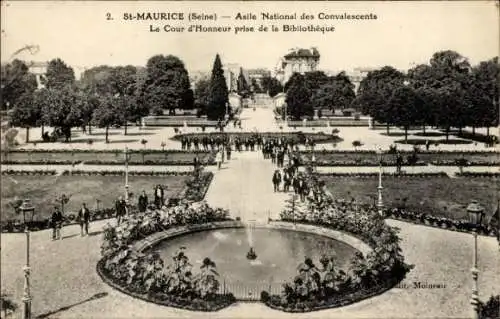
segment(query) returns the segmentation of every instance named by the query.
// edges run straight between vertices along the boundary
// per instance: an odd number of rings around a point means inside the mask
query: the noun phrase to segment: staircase
[[[262,93],[258,93],[254,95],[254,102],[252,103],[250,103],[249,107],[264,108],[272,108],[273,104],[273,100],[268,94]]]

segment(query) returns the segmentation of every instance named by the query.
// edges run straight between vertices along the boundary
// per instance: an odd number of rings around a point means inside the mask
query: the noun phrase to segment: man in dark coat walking
[[[274,174],[273,175],[272,181],[274,186],[274,192],[280,191],[279,190],[279,186],[281,182],[281,175],[279,171],[280,170],[275,170]]]
[[[83,237],[85,231],[85,235],[88,235],[88,231],[90,219],[90,212],[85,203],[83,203],[81,208],[78,213],[78,220],[80,225],[81,231],[81,236]]]
[[[303,178],[300,178],[297,185],[298,186],[298,190],[300,197],[301,202],[304,202],[305,198],[309,191],[308,187],[306,183]]]
[[[147,208],[148,204],[148,198],[146,194],[145,190],[143,190],[138,199],[138,206],[139,212],[145,212]]]
[[[52,236],[52,240],[61,239],[62,239],[61,234],[62,223],[64,218],[58,206],[55,206],[54,209],[53,213],[51,217],[51,222],[53,230]]]
[[[124,216],[126,215],[127,211],[126,203],[121,195],[115,203],[116,214],[117,222],[118,226],[120,224]]]

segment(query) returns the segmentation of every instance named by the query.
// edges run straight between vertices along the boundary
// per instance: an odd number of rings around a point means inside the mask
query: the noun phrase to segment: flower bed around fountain
[[[334,257],[326,255],[318,260],[322,267],[317,267],[312,259],[306,258],[303,264],[299,265],[299,273],[292,282],[284,285],[281,295],[272,295],[266,291],[261,292],[261,300],[270,307],[287,312],[304,312],[343,306],[380,294],[393,287],[403,279],[412,266],[405,263],[399,244],[400,239],[397,235],[397,230],[385,224],[383,217],[379,216],[375,210],[369,209],[361,209],[354,204],[340,201],[334,201],[332,197],[324,191],[320,184],[313,176],[309,176],[309,182],[312,187],[314,195],[307,198],[307,207],[298,218],[295,210],[285,209],[281,215],[281,220],[302,224],[315,225],[345,232],[359,238],[372,247],[372,251],[365,256],[361,252],[355,255],[347,272],[337,270]]]
[[[173,264],[164,268],[164,261],[155,249],[155,245],[168,239],[190,233],[229,228],[235,229],[246,227],[242,222],[228,220],[226,210],[212,209],[204,202],[180,205],[163,211],[153,211],[133,215],[118,226],[107,225],[104,232],[104,241],[101,248],[103,257],[97,265],[97,270],[102,279],[117,290],[137,298],[167,306],[175,307],[197,311],[215,311],[228,306],[237,300],[230,289],[226,290],[226,281],[222,290],[215,268],[216,263],[207,257],[203,258],[199,273],[195,274],[190,266],[188,257],[182,248],[174,254]],[[268,224],[259,226],[259,228],[309,233],[343,242],[355,248],[356,256],[369,256],[373,248],[360,240],[343,233],[317,225],[294,224],[287,222],[272,221]],[[243,257],[246,251],[242,251]]]
[[[164,262],[156,251],[143,251],[134,247],[134,243],[156,233],[180,226],[196,229],[196,225],[228,220],[228,212],[221,209],[213,209],[203,202],[198,203],[184,204],[164,210],[133,214],[118,226],[106,225],[104,232],[104,239],[101,249],[102,258],[97,265],[97,270],[102,279],[111,286],[120,291],[140,299],[168,306],[198,311],[215,311],[226,307],[235,301],[234,296],[229,293],[219,293],[219,282],[217,278],[216,264],[206,256],[198,273],[194,274],[191,268],[187,257],[182,249],[173,257],[173,263],[164,268]]]

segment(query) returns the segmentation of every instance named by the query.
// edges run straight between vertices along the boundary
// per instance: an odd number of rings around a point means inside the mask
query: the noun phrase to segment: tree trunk
[[[450,128],[448,125],[446,128],[446,141],[450,140],[449,139],[449,134]]]
[[[124,129],[124,135],[127,135],[127,123],[125,120]]]
[[[43,138],[44,132],[44,126],[42,123],[41,128],[41,132]]]
[[[389,135],[390,127],[389,128],[389,123],[386,123],[386,129],[387,135]]]
[[[89,120],[88,127],[88,134],[91,135],[92,134],[91,131],[91,127],[92,127],[90,122]]]
[[[487,128],[487,136],[488,138],[490,134],[489,131],[489,125]]]
[[[423,132],[425,135],[426,131],[426,125],[424,124],[422,128],[423,128]]]
[[[406,126],[404,127],[405,131],[405,142],[407,142],[408,132],[408,126]]]
[[[31,128],[27,127],[26,128],[26,143],[29,143],[29,129]]]
[[[463,135],[462,134],[462,128],[460,125],[459,130],[459,136]]]
[[[109,143],[108,136],[108,134],[109,126],[106,126],[105,133],[105,142],[108,143]]]
[[[474,137],[475,135],[475,126],[472,126],[472,133]]]

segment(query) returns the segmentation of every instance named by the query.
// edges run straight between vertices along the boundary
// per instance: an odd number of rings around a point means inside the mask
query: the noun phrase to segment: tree
[[[45,76],[44,81],[45,86],[50,89],[60,89],[67,86],[73,86],[75,83],[75,75],[73,69],[69,66],[64,63],[60,58],[56,58],[48,62],[47,70]]]
[[[250,89],[245,77],[243,73],[243,69],[241,67],[240,70],[237,81],[237,92],[240,96],[244,98],[248,97],[250,93]]]
[[[305,80],[303,76],[299,75],[296,79],[294,83],[288,88],[286,100],[287,108],[287,115],[291,115],[295,120],[300,120],[304,116],[312,116],[314,112],[311,102],[311,94],[310,90],[306,87]]]
[[[114,82],[111,78],[113,74],[113,67],[106,65],[103,65],[91,68],[84,71],[79,82],[81,89],[91,94],[103,95],[116,93],[112,86]]]
[[[418,101],[418,96],[412,88],[404,85],[395,89],[393,94],[388,102],[388,112],[392,113],[391,117],[393,120],[395,125],[403,126],[405,130],[405,141],[407,141],[408,131],[409,127],[414,124],[419,118],[419,111],[417,108],[420,104]]]
[[[478,126],[487,127],[487,134],[489,137],[489,126],[499,126],[499,94],[500,68],[498,61],[498,57],[496,57],[487,61],[483,61],[473,68],[471,73],[471,82],[468,87],[468,93],[471,108],[470,115],[473,119],[473,127]]]
[[[276,78],[268,76],[264,76],[261,81],[263,89],[266,92],[272,97],[276,96],[278,93],[283,92],[283,87],[279,81]]]
[[[16,106],[19,99],[25,94],[31,94],[36,90],[37,86],[36,76],[29,72],[28,66],[22,61],[15,59],[11,63],[2,65],[1,68],[1,73],[0,84],[1,108],[4,110],[8,108],[12,108]]]
[[[329,82],[330,78],[322,71],[311,71],[313,72],[308,72],[304,73],[304,78],[306,85],[311,92],[315,92],[317,90],[323,85],[324,85]]]
[[[29,128],[36,126],[39,122],[41,115],[41,110],[34,100],[34,97],[32,93],[24,93],[17,101],[15,106],[12,111],[11,120],[11,125],[26,128],[26,143],[29,143]]]
[[[212,120],[216,120],[223,119],[226,111],[226,103],[228,103],[228,90],[219,54],[217,54],[213,65],[212,72],[209,89],[209,93],[207,113],[207,117]]]
[[[447,50],[434,53],[430,60],[430,67],[432,76],[427,79],[427,85],[437,89],[437,94],[436,101],[437,109],[436,113],[437,119],[437,124],[446,129],[446,139],[448,139],[450,128],[454,126],[460,129],[470,123],[467,114],[468,102],[466,96],[467,88],[470,82],[470,65],[466,58],[465,58],[455,51]]]
[[[168,109],[170,114],[175,114],[175,108],[184,108],[187,101],[189,101],[189,95],[190,85],[188,73],[182,61],[178,58],[172,55],[165,56],[161,55],[156,55],[149,59],[146,66],[147,72],[146,79],[141,87],[138,96],[140,105],[148,105],[153,114],[163,115],[163,109]]]
[[[386,66],[381,69],[369,72],[366,78],[361,81],[357,96],[354,105],[361,109],[362,112],[371,116],[378,122],[386,123],[387,133],[389,133],[389,127],[394,122],[393,113],[389,111],[387,102],[390,98],[395,88],[402,86],[404,82],[405,78],[403,73],[389,66]]]
[[[350,107],[355,97],[354,86],[344,72],[342,72],[337,75],[329,78],[322,84],[321,84],[319,88],[315,90],[312,96],[312,103],[314,107],[319,109],[323,108],[327,108],[334,111],[337,106],[341,109]]]
[[[300,82],[304,81],[304,77],[302,74],[295,72],[294,72],[285,84],[284,87],[284,91],[287,92],[288,92],[289,88],[297,82],[299,81]]]
[[[205,113],[207,108],[209,104],[210,86],[210,79],[207,77],[202,77],[195,83],[194,98],[196,107],[202,112],[199,113]]]
[[[71,140],[71,128],[82,124],[82,104],[86,102],[81,100],[82,96],[77,94],[74,88],[68,86],[54,89],[49,89],[40,97],[43,99],[42,106],[42,118],[43,122],[56,128],[60,128],[65,136],[66,141]]]
[[[105,139],[106,143],[109,143],[108,134],[110,126],[117,125],[122,125],[125,120],[125,115],[123,107],[123,103],[121,98],[108,95],[100,97],[98,106],[95,110],[93,114],[93,121],[97,126],[101,128],[105,128]]]
[[[264,91],[261,86],[257,81],[256,78],[252,78],[251,81],[251,91],[254,93],[264,93]]]

